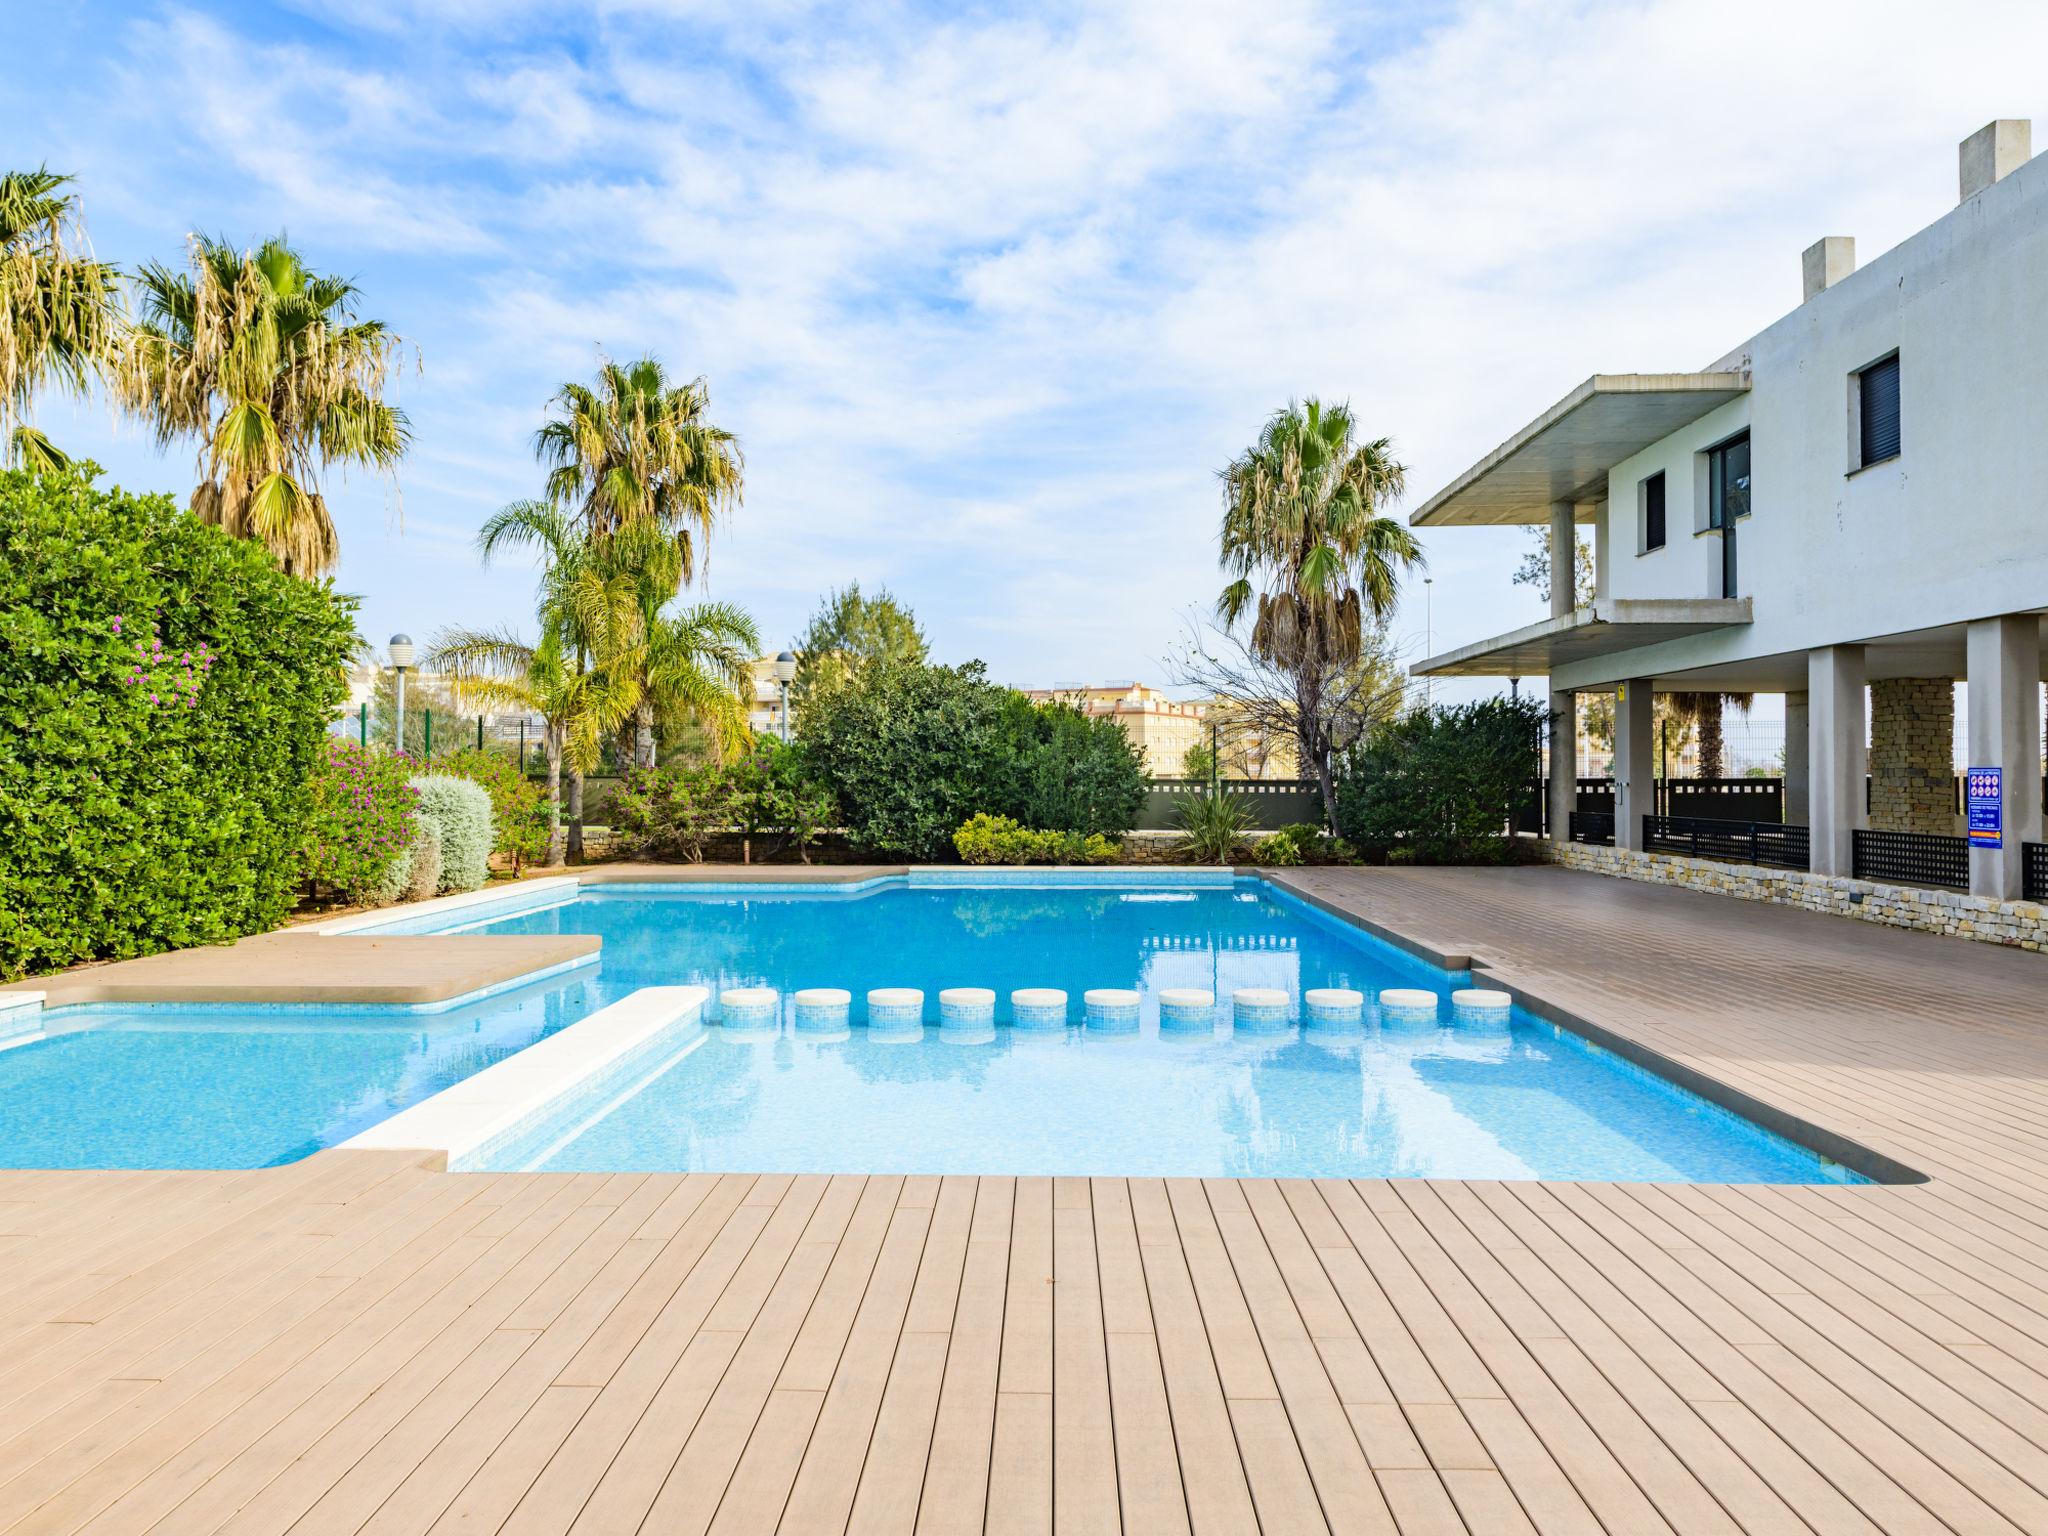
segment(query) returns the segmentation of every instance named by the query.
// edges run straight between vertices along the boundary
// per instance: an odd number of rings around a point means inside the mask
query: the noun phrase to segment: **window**
[[[1750,435],[1745,432],[1708,452],[1709,488],[1709,526],[1722,535],[1721,597],[1733,598],[1739,595],[1737,580],[1737,522],[1751,511]]]
[[[1645,553],[1663,548],[1666,542],[1666,476],[1662,471],[1642,482],[1644,522],[1643,548]]]
[[[1899,383],[1899,358],[1894,355],[1861,371],[1858,376],[1859,467],[1872,465],[1900,456]]]

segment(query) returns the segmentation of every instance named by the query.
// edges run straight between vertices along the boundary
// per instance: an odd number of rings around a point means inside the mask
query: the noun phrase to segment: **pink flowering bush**
[[[390,865],[413,842],[419,795],[409,784],[415,769],[408,758],[330,736],[311,776],[311,800],[305,820],[305,838],[301,855],[301,878],[330,887],[353,899],[362,899],[374,891]]]
[[[138,638],[124,615],[116,614],[109,623],[113,634],[131,648],[134,660],[122,662],[123,681],[130,687],[147,695],[152,709],[166,711],[196,708],[200,689],[218,656],[204,640],[197,643],[195,648],[174,652],[164,647],[158,622],[150,621],[148,642]]]

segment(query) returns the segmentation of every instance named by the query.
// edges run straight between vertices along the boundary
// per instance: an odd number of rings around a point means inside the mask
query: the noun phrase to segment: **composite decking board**
[[[279,1170],[0,1172],[0,1530],[245,1536],[633,1530],[671,1484],[675,1528],[735,1532],[1159,1530],[1629,1531],[1993,1532],[2048,1528],[2048,959],[1559,870],[1306,871],[1284,877],[1422,943],[1479,954],[1499,980],[1929,1175],[1923,1186],[1678,1186],[1513,1183],[847,1176],[814,1200],[794,1175],[432,1174],[411,1154],[328,1153]]]
[[[363,1336],[344,1347],[345,1332],[284,1372],[208,1427],[173,1464],[144,1477],[98,1524],[113,1527],[140,1525],[169,1535],[211,1531],[388,1381],[404,1375],[415,1359],[452,1328],[456,1346],[414,1373],[422,1390],[430,1390],[452,1366],[535,1287],[567,1265],[602,1273],[607,1250],[595,1242],[602,1221],[601,1208],[579,1206],[527,1247],[510,1236],[418,1303],[378,1319],[381,1331],[368,1325],[376,1309],[357,1322]]]

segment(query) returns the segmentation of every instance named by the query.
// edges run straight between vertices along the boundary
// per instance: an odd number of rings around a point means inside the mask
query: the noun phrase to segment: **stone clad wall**
[[[1597,873],[1797,907],[1833,915],[2035,950],[2048,948],[2048,906],[2030,902],[2003,902],[1945,891],[1877,884],[1869,881],[1584,844],[1544,842],[1540,844],[1554,863]]]
[[[1954,679],[1887,678],[1870,680],[1870,771],[1871,779],[1869,824],[1872,830],[1949,835],[1957,833],[1953,761],[1954,721]]]

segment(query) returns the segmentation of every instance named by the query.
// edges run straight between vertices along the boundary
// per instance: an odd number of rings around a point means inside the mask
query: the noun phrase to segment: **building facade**
[[[1653,695],[1673,691],[1777,692],[1786,695],[1786,821],[1810,827],[1810,868],[1821,874],[1854,874],[1858,831],[1956,833],[1951,746],[1953,683],[1965,679],[1968,766],[1978,803],[1968,858],[1970,891],[2007,900],[2021,895],[2023,844],[2040,842],[2043,615],[2048,609],[2048,282],[2048,163],[2030,160],[2030,125],[2001,119],[1960,146],[1958,207],[1861,269],[1850,238],[1827,237],[1802,254],[1802,305],[1697,374],[1595,375],[1435,495],[1410,520],[1419,527],[1516,523],[1548,526],[1553,569],[1568,569],[1576,526],[1591,525],[1597,570],[1594,599],[1578,608],[1558,582],[1551,619],[1428,658],[1417,676],[1549,676],[1557,739],[1570,741],[1582,693],[1615,695],[1616,844],[1639,849],[1654,795]],[[1565,836],[1572,778],[1552,775],[1552,829]]]
[[[1131,682],[1114,682],[1096,686],[1072,685],[1024,692],[1034,703],[1056,701],[1070,704],[1091,716],[1106,716],[1117,720],[1141,755],[1148,776],[1166,778],[1182,776],[1184,756],[1191,747],[1208,744],[1208,706],[1201,702],[1175,702],[1156,689]]]

